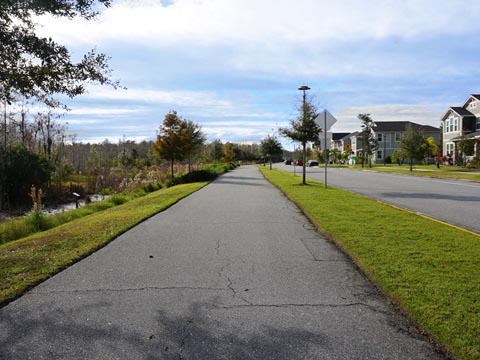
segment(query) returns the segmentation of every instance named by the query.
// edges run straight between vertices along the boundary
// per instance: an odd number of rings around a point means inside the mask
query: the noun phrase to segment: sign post
[[[326,189],[327,187],[327,168],[329,156],[328,157],[327,138],[327,130],[329,130],[337,121],[337,119],[325,109],[324,111],[320,113],[320,114],[315,120],[315,122],[320,126],[324,125],[323,126],[324,136],[324,160],[325,164],[324,173],[324,185]],[[323,118],[323,124],[321,124],[321,118]]]

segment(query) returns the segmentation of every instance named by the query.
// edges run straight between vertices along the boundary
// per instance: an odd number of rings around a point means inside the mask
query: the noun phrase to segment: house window
[[[377,141],[379,142],[383,142],[383,135],[382,133],[378,133],[377,136]]]
[[[473,101],[470,103],[470,107],[472,108],[476,108],[477,106],[477,101]]]
[[[454,151],[454,143],[449,143],[445,144],[448,146],[446,146],[447,152],[447,154],[453,155]]]
[[[445,123],[444,132],[447,133],[449,132],[450,119],[446,119]]]
[[[402,137],[401,134],[402,133],[395,133],[395,140],[396,142],[400,142]]]
[[[453,124],[454,122],[454,127],[453,131],[458,131],[458,118],[454,118]]]
[[[476,120],[476,130],[480,130],[480,117],[477,117]]]
[[[382,150],[378,150],[377,153],[377,160],[382,160],[383,158],[383,152]]]

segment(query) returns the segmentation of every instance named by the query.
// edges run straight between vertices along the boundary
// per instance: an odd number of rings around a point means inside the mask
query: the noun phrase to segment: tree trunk
[[[171,163],[171,170],[172,182],[174,178],[174,161],[172,158]]]
[[[410,159],[410,171],[413,171],[413,159]]]
[[[272,160],[270,156],[269,159],[270,170],[272,170]]]

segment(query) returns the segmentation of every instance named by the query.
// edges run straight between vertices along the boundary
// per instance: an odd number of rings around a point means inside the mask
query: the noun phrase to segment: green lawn
[[[413,171],[410,171],[409,165],[405,164],[401,166],[395,165],[376,165],[371,168],[367,166],[363,168],[359,164],[354,167],[342,166],[346,168],[358,170],[384,172],[405,174],[414,176],[433,177],[437,178],[458,179],[474,181],[480,182],[480,171],[477,169],[469,169],[456,166],[441,166],[439,170],[435,165],[414,165]]]
[[[115,207],[110,208],[95,214],[89,215],[54,228],[19,240],[0,245],[0,306],[16,298],[35,285],[47,279],[77,261],[83,258],[102,247],[116,237],[142,221],[167,208],[181,199],[204,186],[208,183],[206,182],[175,186],[157,191]]]
[[[262,172],[268,180],[278,187],[293,201],[297,203],[322,232],[333,239],[345,252],[349,254],[364,272],[376,283],[423,329],[439,342],[443,344],[459,359],[480,359],[480,236],[451,227],[343,190],[331,188],[325,189],[323,184],[309,181],[307,186],[300,186],[301,179],[278,169],[271,170],[261,167]]]

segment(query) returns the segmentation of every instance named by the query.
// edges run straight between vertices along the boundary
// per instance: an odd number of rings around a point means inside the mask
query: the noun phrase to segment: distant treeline
[[[168,172],[168,163],[154,155],[153,141],[138,142],[127,140],[120,140],[117,144],[106,140],[101,143],[95,144],[77,142],[74,137],[68,135],[66,127],[57,123],[51,113],[39,113],[30,120],[26,118],[25,113],[10,114],[0,125],[0,210],[13,210],[31,207],[29,195],[31,186],[42,188],[46,203],[57,203],[71,200],[73,191],[82,195],[100,192],[115,192],[147,182],[164,181]],[[225,161],[239,161],[256,162],[261,158],[258,144],[248,144],[222,143],[219,139],[209,143],[202,144],[189,161],[195,170],[204,164]],[[185,172],[187,160],[176,163],[176,172]]]

